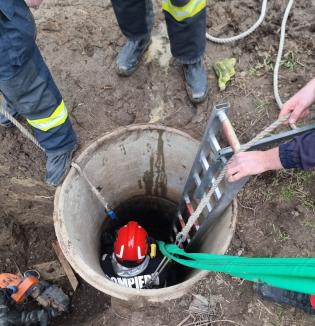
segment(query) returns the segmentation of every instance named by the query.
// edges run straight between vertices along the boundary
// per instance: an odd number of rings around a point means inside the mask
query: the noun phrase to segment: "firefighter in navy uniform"
[[[202,102],[206,98],[208,90],[207,74],[203,62],[203,58],[206,42],[206,0],[162,0],[162,6],[165,16],[172,55],[178,62],[182,64],[185,80],[186,89],[190,100],[194,103]],[[118,55],[116,64],[118,74],[122,76],[128,76],[132,74],[138,65],[142,56],[151,43],[151,33],[154,21],[154,16],[152,2],[151,0],[112,0],[113,8],[119,25],[122,32],[127,38],[127,42],[120,51]]]
[[[132,288],[141,289],[149,286],[151,288],[159,288],[172,285],[174,276],[172,274],[170,269],[166,269],[160,273],[157,277],[154,277],[152,283],[152,276],[158,266],[163,258],[156,255],[156,245],[149,238],[146,230],[135,221],[131,221],[119,229],[114,244],[114,249],[112,253],[104,254],[101,258],[101,266],[105,274],[110,280],[119,285]]]
[[[61,183],[70,167],[72,154],[75,148],[76,139],[64,101],[43,59],[35,41],[36,35],[36,28],[33,16],[28,7],[38,7],[43,0],[0,0],[0,93],[3,97],[0,101],[3,109],[15,117],[23,116],[31,126],[39,143],[44,149],[47,157],[45,182],[55,187]],[[13,127],[12,123],[0,114],[0,127]]]

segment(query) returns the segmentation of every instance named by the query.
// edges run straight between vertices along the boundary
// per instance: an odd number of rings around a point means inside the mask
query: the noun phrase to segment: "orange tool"
[[[33,287],[39,284],[39,280],[37,277],[30,275],[27,276],[22,278],[14,274],[6,273],[1,273],[0,276],[0,288],[9,288],[13,290],[13,295],[12,293],[11,297],[15,302],[20,303],[24,301],[25,299],[30,293]]]

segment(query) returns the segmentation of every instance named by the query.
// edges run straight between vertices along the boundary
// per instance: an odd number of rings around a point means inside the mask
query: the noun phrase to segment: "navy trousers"
[[[194,63],[201,60],[205,51],[206,39],[206,0],[162,0],[162,6],[165,16],[172,55],[180,62],[184,64]],[[122,32],[128,39],[135,40],[147,37],[151,32],[154,18],[151,0],[112,0],[113,8],[119,25]]]
[[[60,93],[47,67],[35,42],[36,36],[36,28],[33,16],[23,0],[0,0],[0,91],[4,98],[2,104],[6,110],[13,114],[16,113],[26,118],[29,124],[31,125],[37,139],[46,152],[50,154],[61,154],[73,149],[76,142],[76,137],[69,118],[68,113]]]

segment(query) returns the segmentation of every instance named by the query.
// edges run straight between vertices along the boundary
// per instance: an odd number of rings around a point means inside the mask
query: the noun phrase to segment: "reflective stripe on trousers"
[[[61,103],[56,109],[50,116],[46,118],[36,119],[30,120],[32,119],[27,119],[28,123],[33,127],[38,129],[42,131],[47,131],[51,129],[59,126],[65,122],[68,116],[68,113],[63,100]]]
[[[171,0],[163,0],[162,2],[162,6],[163,10],[167,11],[176,21],[181,21],[188,18],[192,17],[199,13],[200,11],[206,7],[206,0],[191,0],[186,4],[183,6],[175,6],[172,2]]]

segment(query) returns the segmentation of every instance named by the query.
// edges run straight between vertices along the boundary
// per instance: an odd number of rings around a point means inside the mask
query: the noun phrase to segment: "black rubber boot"
[[[286,304],[297,308],[303,310],[311,315],[315,315],[315,311],[312,307],[310,301],[310,295],[302,293],[291,291],[273,287],[263,283],[254,284],[254,288],[258,295],[267,300],[275,302],[281,304]]]
[[[75,145],[74,149],[71,150],[65,153],[59,154],[52,154],[48,153],[47,155],[46,168],[46,173],[45,180],[46,184],[47,184],[51,186],[59,186],[67,175],[70,169],[72,160],[73,154],[77,148]]]
[[[191,64],[183,64],[183,68],[185,79],[185,84],[188,95],[192,103],[200,103],[204,101],[207,96],[208,92],[208,83],[206,71],[203,63],[201,59],[201,61]]]
[[[129,76],[135,71],[138,66],[143,55],[148,48],[151,42],[150,35],[146,38],[141,40],[128,40],[126,44],[123,46],[118,55],[116,63],[116,68],[118,75],[123,76]]]

